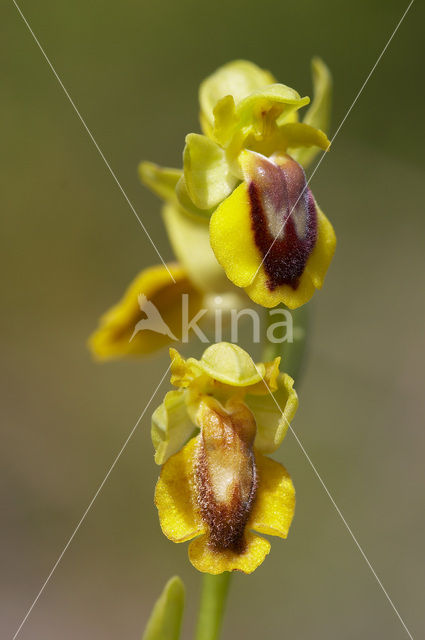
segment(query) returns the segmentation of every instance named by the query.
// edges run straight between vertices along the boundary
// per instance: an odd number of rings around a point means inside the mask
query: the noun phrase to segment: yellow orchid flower
[[[200,360],[183,358],[172,349],[171,383],[178,389],[168,393],[162,405],[154,412],[152,422],[152,439],[156,450],[155,461],[163,465],[154,495],[162,531],[173,542],[192,541],[189,547],[189,560],[199,571],[214,574],[236,570],[251,574],[262,562],[270,549],[270,542],[252,532],[286,538],[294,514],[295,492],[290,476],[284,467],[264,454],[274,451],[281,443],[296,411],[298,402],[292,379],[279,371],[280,358],[256,365],[244,350],[234,344],[218,343],[207,348]]]
[[[309,103],[309,97],[302,98],[294,89],[277,83],[270,73],[247,61],[234,61],[220,68],[201,84],[199,96],[201,105],[200,120],[204,135],[192,133],[187,136],[183,157],[183,169],[162,169],[150,163],[142,163],[139,168],[142,181],[167,202],[163,214],[171,243],[190,277],[203,288],[211,281],[217,286],[223,269],[229,281],[246,292],[253,301],[265,307],[272,307],[282,302],[294,310],[309,300],[316,289],[320,289],[335,249],[336,239],[332,226],[318,206],[308,186],[303,167],[310,163],[320,149],[327,150],[330,144],[325,132],[329,125],[331,80],[330,73],[322,61],[316,58],[313,62],[314,99],[302,122],[298,122],[298,110]],[[203,247],[208,233],[215,258],[207,251],[194,260],[192,254],[193,245],[187,240],[186,227],[203,236]]]

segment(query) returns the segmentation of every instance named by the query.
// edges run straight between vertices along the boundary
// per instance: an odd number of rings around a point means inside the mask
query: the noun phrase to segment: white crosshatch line
[[[177,284],[174,278],[147,229],[137,212],[134,206],[127,195],[100,147],[94,137],[92,133],[74,102],[42,46],[21,10],[15,0],[12,1],[42,54],[55,77],[61,87],[79,119],[110,173],[122,194],[158,256],[174,283]]]
[[[130,433],[88,506],[38,593],[14,635],[13,640],[17,638],[21,630],[39,599],[75,536],[81,526],[135,431],[138,425],[144,416],[152,400],[169,371],[172,363],[168,367],[139,418]],[[289,428],[338,514],[390,604],[410,639],[414,639],[359,543],[311,459],[292,427],[288,422]],[[12,1],[35,41],[82,123],[87,132],[142,227],[174,282],[173,277],[130,201],[126,195],[118,180],[99,147],[58,75],[15,0]],[[332,144],[367,83],[414,2],[411,0],[409,4],[396,26],[385,46],[364,82],[330,142]],[[304,189],[305,190],[321,163],[326,153],[324,152],[311,175]],[[264,381],[279,410],[283,413],[266,382]],[[297,203],[295,203],[285,223],[289,218]],[[267,253],[263,260],[267,257]]]

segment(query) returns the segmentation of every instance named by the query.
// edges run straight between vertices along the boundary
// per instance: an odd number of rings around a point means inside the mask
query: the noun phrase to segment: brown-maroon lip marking
[[[251,208],[251,220],[255,243],[263,258],[263,266],[268,277],[267,286],[272,291],[278,287],[286,284],[297,290],[300,278],[317,239],[317,212],[313,196],[307,185],[303,168],[290,157],[282,167],[275,164],[270,172],[270,160],[263,164],[268,175],[263,175],[265,179],[259,173],[250,180],[248,188]],[[275,222],[280,230],[283,226],[283,231],[276,237],[270,230],[265,206],[276,217]],[[303,236],[297,233],[296,217],[298,222],[305,230]]]
[[[230,399],[226,404],[226,409],[215,400],[208,399],[204,401],[198,414],[201,428],[201,434],[196,455],[195,472],[195,482],[198,504],[202,518],[208,526],[208,543],[211,548],[217,551],[229,550],[239,554],[245,550],[245,528],[252,510],[256,494],[258,481],[253,446],[256,430],[255,418],[244,403],[236,399]]]
[[[242,501],[239,487],[235,485],[230,501],[220,504],[215,499],[207,466],[204,447],[201,440],[197,458],[196,475],[197,487],[199,504],[203,520],[209,525],[209,545],[216,551],[230,550],[238,554],[244,553],[246,543],[244,533],[255,499],[258,481],[254,455],[252,451],[247,452],[251,467],[252,479],[251,489],[248,500]]]

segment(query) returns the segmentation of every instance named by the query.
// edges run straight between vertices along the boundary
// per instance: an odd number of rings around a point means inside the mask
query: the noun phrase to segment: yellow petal
[[[183,449],[171,457],[162,468],[160,476],[156,486],[155,501],[158,511],[161,528],[165,536],[174,542],[180,543],[191,539],[205,532],[206,527],[201,518],[197,507],[193,485],[195,474],[194,468],[196,449],[200,436],[191,439]]]
[[[294,515],[295,507],[295,490],[289,474],[281,464],[256,452],[256,461],[258,477],[258,487],[253,509],[247,527],[264,534],[286,538]]]
[[[101,317],[99,327],[89,339],[89,347],[95,358],[102,360],[131,356],[146,355],[168,344],[181,336],[181,315],[182,294],[187,293],[191,317],[201,308],[202,296],[193,286],[189,280],[184,269],[176,263],[170,263],[168,267],[170,274],[164,265],[160,265],[148,268],[139,273],[129,286],[121,300]],[[171,280],[170,272],[175,279],[175,283]]]
[[[205,535],[193,541],[189,546],[189,557],[190,561],[195,568],[202,572],[216,575],[228,571],[240,571],[247,574],[251,573],[263,562],[271,547],[270,543],[265,539],[248,532],[245,534],[246,548],[242,553],[236,553],[230,550],[218,551],[211,548],[208,544],[208,536]]]

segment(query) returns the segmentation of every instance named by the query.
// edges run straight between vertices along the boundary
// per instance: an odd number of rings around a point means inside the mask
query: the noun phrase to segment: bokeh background
[[[11,638],[165,370],[167,353],[140,362],[93,363],[84,345],[99,317],[140,269],[158,261],[154,251],[35,44],[11,0],[1,6],[0,31],[3,52],[0,74],[2,257],[1,366],[2,370],[1,525],[1,637]],[[424,267],[424,156],[423,7],[416,1],[312,181],[313,191],[337,229],[339,245],[323,291],[314,298],[314,328],[295,429],[414,637],[423,636],[423,573],[424,323],[423,277]],[[253,60],[304,94],[311,94],[310,58],[319,53],[332,69],[335,85],[333,131],[342,119],[406,7],[404,0],[289,2],[238,0],[209,3],[192,0],[59,2],[22,0],[21,8],[165,259],[173,257],[160,218],[158,201],[139,184],[135,167],[141,159],[179,166],[185,133],[198,130],[197,88],[200,81],[222,63],[240,57]],[[146,414],[20,634],[21,639],[139,639],[153,603],[170,574],[182,575],[188,590],[184,637],[189,639],[198,601],[200,577],[187,561],[187,545],[173,545],[161,535],[152,497],[158,470],[154,464]],[[288,541],[274,541],[271,556],[253,576],[235,576],[222,638],[371,638],[402,639],[408,637],[293,437],[289,434],[277,456],[289,468],[297,488],[297,513]],[[151,406],[159,404],[166,382]]]

